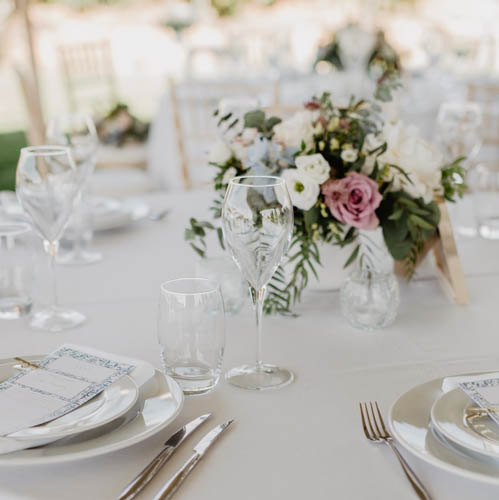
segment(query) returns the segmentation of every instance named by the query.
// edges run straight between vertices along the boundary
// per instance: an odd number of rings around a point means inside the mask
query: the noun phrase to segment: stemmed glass
[[[222,210],[223,227],[225,240],[234,260],[248,283],[256,315],[257,341],[256,365],[247,365],[231,369],[226,375],[226,379],[232,384],[247,389],[261,390],[281,387],[291,382],[294,377],[292,371],[262,362],[262,314],[267,285],[280,263],[289,246],[293,228],[293,210],[289,194],[283,179],[269,176],[245,176],[232,179],[226,193]]]
[[[482,136],[481,132],[482,120],[482,114],[480,106],[476,103],[468,101],[450,101],[444,103],[440,106],[437,121],[437,130],[438,140],[445,154],[448,161],[452,161],[459,157],[467,157],[463,164],[467,171],[467,183],[470,187],[473,174],[473,163],[482,145]],[[470,237],[476,236],[477,232],[476,225],[471,197],[465,195],[462,200],[458,201],[453,209],[456,219],[456,229],[459,234]]]
[[[444,103],[440,106],[437,121],[437,126],[439,142],[443,147],[448,160],[453,160],[461,156],[465,156],[467,166],[475,158],[480,149],[482,142],[481,133],[482,115],[480,106],[476,103],[468,101],[450,101]]]
[[[64,249],[64,240],[70,240],[72,244],[72,250],[58,256],[58,262],[65,264],[78,265],[91,264],[102,260],[102,253],[87,249],[92,239],[92,230],[89,209],[85,199],[85,188],[89,178],[94,171],[99,141],[95,125],[91,117],[86,114],[74,113],[55,117],[50,121],[47,130],[47,137],[50,143],[69,147],[73,158],[82,187],[81,193],[76,202],[74,212],[62,238],[62,245]]]
[[[52,304],[37,311],[31,316],[30,325],[35,328],[56,332],[77,326],[85,321],[85,316],[76,311],[60,307],[57,302],[57,293],[55,275],[55,261],[61,235],[68,222],[81,186],[81,178],[72,160],[69,148],[57,146],[22,147],[17,167],[16,178],[16,194],[23,209],[30,217],[35,230],[43,240],[43,246],[50,258],[53,278],[52,295]]]

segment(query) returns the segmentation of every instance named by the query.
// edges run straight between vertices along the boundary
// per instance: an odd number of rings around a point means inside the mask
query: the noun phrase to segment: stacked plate
[[[474,416],[468,411],[469,407],[476,406],[459,387],[444,393],[442,386],[444,379],[440,378],[415,387],[403,395],[395,402],[390,411],[389,422],[393,437],[408,451],[430,464],[468,478],[499,486],[499,427],[490,418]]]
[[[183,392],[173,379],[156,370],[153,377],[140,389],[131,377],[125,376],[116,381],[97,396],[76,410],[45,424],[11,434],[4,440],[0,439],[0,447],[28,448],[0,455],[0,465],[23,465],[62,462],[101,455],[124,448],[144,440],[162,430],[177,417],[183,406]],[[18,363],[12,359],[2,359],[0,363],[0,383],[17,373],[16,367]],[[27,356],[27,361],[36,361],[44,356]]]

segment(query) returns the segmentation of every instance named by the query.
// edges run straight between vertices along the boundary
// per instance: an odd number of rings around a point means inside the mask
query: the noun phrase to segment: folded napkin
[[[157,390],[157,383],[154,377],[155,373],[154,367],[149,363],[139,360],[119,355],[112,354],[94,349],[65,343],[65,347],[82,350],[90,354],[108,359],[112,361],[134,365],[135,367],[128,375],[137,385],[139,392],[140,409],[142,408],[145,400]],[[21,441],[9,436],[0,437],[0,454],[5,454],[39,445],[40,440],[32,441],[23,440]]]
[[[457,376],[447,377],[443,379],[442,386],[442,392],[446,393],[454,389],[458,388],[460,383],[476,382],[489,379],[499,378],[499,372],[491,372],[485,374],[466,376]]]

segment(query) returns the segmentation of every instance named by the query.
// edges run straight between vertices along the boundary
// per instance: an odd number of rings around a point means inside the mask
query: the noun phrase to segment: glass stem
[[[51,304],[54,308],[58,306],[57,281],[56,278],[56,258],[59,244],[56,242],[50,242],[44,239],[44,248],[49,257],[50,261],[50,267],[52,279],[52,299]]]
[[[256,319],[257,338],[256,359],[256,366],[259,371],[261,371],[263,366],[262,357],[262,327],[263,307],[265,298],[266,290],[265,286],[260,289],[260,290],[250,287],[251,298],[252,298]]]

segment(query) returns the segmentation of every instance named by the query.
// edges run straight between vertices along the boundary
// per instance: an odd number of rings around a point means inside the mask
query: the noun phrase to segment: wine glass
[[[60,307],[57,302],[57,292],[55,276],[55,261],[61,235],[68,222],[81,187],[81,178],[71,157],[69,148],[57,146],[38,146],[21,148],[16,175],[16,194],[23,209],[31,219],[33,227],[43,241],[43,246],[50,258],[53,282],[52,291],[52,304],[40,309],[33,314],[30,321],[31,327],[55,332],[74,327],[84,322],[86,316],[76,311]]]
[[[438,137],[448,160],[452,161],[458,157],[465,156],[467,166],[475,158],[479,151],[482,143],[481,131],[482,115],[480,106],[476,103],[468,101],[450,101],[444,103],[440,106],[437,121]]]
[[[293,381],[294,376],[289,370],[262,362],[262,314],[267,285],[280,263],[283,256],[288,249],[293,229],[293,210],[289,194],[283,179],[269,176],[244,176],[231,179],[225,197],[222,210],[223,229],[226,243],[234,260],[248,283],[256,315],[257,342],[256,365],[247,365],[231,369],[226,375],[228,382],[239,387],[247,389],[261,390],[281,387]]]
[[[463,164],[466,169],[467,185],[471,184],[470,179],[473,163],[480,149],[482,142],[481,128],[482,124],[482,114],[480,106],[476,103],[468,101],[447,101],[440,106],[437,121],[437,132],[438,140],[445,154],[447,161],[453,161],[459,157],[465,157]],[[450,214],[456,218],[456,231],[463,236],[472,237],[477,236],[477,230],[472,201],[468,191],[462,199],[457,201]]]
[[[85,194],[85,188],[89,178],[94,171],[99,140],[94,122],[88,114],[75,113],[55,117],[50,121],[47,130],[47,137],[50,143],[69,147],[82,185],[82,191],[76,202],[72,217],[61,239],[63,249],[67,240],[71,247],[71,251],[58,255],[58,261],[63,264],[80,265],[91,264],[102,260],[102,254],[88,249],[92,239],[91,214]]]

